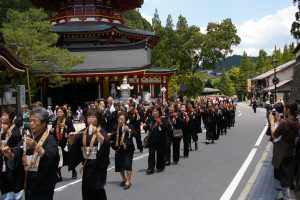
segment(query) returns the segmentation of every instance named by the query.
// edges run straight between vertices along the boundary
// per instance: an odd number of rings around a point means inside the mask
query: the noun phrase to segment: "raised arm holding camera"
[[[274,142],[272,163],[274,167],[274,174],[275,178],[279,181],[282,188],[283,199],[291,199],[290,187],[293,183],[295,164],[295,158],[294,154],[295,150],[295,140],[297,136],[299,127],[299,123],[296,117],[298,112],[298,108],[296,103],[292,103],[285,106],[283,114],[284,112],[285,119],[280,121],[277,127],[275,127],[275,118],[271,112],[269,113],[269,117],[271,133]]]

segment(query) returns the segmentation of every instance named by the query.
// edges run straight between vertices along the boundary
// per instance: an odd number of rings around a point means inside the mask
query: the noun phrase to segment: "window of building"
[[[154,97],[159,97],[160,95],[160,91],[161,93],[160,89],[160,85],[154,85]]]
[[[148,92],[151,93],[150,89],[150,85],[143,85],[143,90],[144,92]]]

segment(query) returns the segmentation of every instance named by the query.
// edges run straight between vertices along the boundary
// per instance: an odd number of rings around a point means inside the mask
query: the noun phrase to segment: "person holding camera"
[[[295,159],[294,155],[295,149],[295,140],[297,136],[299,128],[300,127],[296,117],[298,113],[298,108],[296,103],[292,103],[285,106],[284,110],[284,114],[285,118],[283,121],[277,111],[275,118],[271,111],[269,114],[269,117],[271,133],[274,143],[272,163],[274,167],[274,177],[279,181],[282,188],[283,199],[286,200],[291,199],[290,187],[293,183],[295,163]],[[275,127],[276,120],[279,126]]]

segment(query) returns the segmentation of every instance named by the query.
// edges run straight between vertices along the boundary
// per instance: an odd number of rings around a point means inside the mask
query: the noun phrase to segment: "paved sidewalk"
[[[274,172],[273,167],[271,163],[272,157],[272,148],[271,148],[266,159],[266,160],[263,161],[261,170],[249,194],[247,199],[252,200],[276,200],[278,191],[276,191],[276,188],[280,187],[278,181],[274,179]]]
[[[247,198],[245,199],[252,200],[275,200],[281,198],[282,196],[280,189],[280,185],[278,181],[274,179],[274,169],[271,163],[272,158],[273,144],[272,146],[268,152],[268,156],[267,157],[263,162],[262,167],[257,177],[253,186],[250,191]],[[293,191],[290,192],[292,192],[292,196],[294,196]]]

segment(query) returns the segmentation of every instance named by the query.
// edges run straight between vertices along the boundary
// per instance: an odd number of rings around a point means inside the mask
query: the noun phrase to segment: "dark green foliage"
[[[290,31],[293,37],[297,40],[299,40],[300,38],[300,29],[299,12],[298,10],[295,14],[295,20],[292,24],[291,29]],[[293,3],[296,4],[298,3],[298,8],[300,8],[300,0],[293,0]]]
[[[29,9],[31,10],[21,12],[14,10],[9,10],[7,13],[7,22],[3,24],[3,28],[1,30],[9,47],[17,47],[12,49],[16,54],[20,60],[20,61],[29,66],[30,72],[33,72],[34,70],[44,72],[44,76],[49,77],[50,83],[49,81],[50,86],[61,86],[66,83],[65,79],[55,73],[56,69],[60,68],[64,73],[70,70],[72,66],[82,63],[84,60],[83,56],[78,57],[71,54],[68,50],[55,47],[55,45],[58,39],[58,35],[49,32],[51,26],[48,20],[48,15],[40,9]],[[31,86],[35,85],[35,82],[39,80],[32,73]],[[19,79],[14,81],[20,81]]]
[[[136,10],[132,10],[124,13],[125,23],[126,26],[139,29],[150,31],[152,31],[152,27],[150,23],[147,20],[142,17],[140,13]]]
[[[32,7],[32,6],[29,0],[0,0],[0,27],[2,27],[3,22],[5,22],[7,18],[6,15],[7,11],[10,9],[12,9],[20,11],[25,11]]]
[[[228,95],[230,96],[235,94],[235,88],[233,83],[229,77],[228,76],[227,71],[226,73],[225,69],[222,69],[221,75],[214,81],[214,86],[220,90],[221,94]]]

